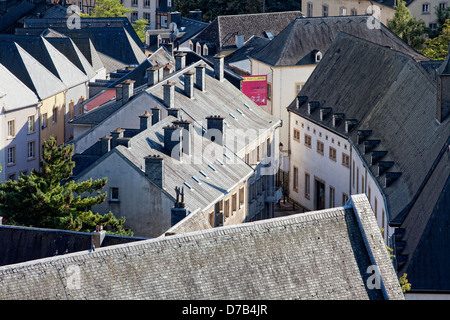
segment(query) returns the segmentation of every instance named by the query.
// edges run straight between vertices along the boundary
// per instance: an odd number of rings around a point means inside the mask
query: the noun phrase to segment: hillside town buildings
[[[201,22],[201,10],[193,10],[188,18],[173,10],[171,1],[130,2],[135,10],[129,18],[82,18],[79,28],[69,28],[63,2],[51,7],[43,18],[27,17],[10,34],[0,34],[0,182],[15,181],[39,167],[43,143],[52,135],[60,145],[74,146],[72,181],[107,178],[105,201],[90,208],[95,212],[125,217],[125,226],[134,232],[134,236],[111,235],[99,225],[93,233],[14,226],[0,216],[0,299],[6,299],[234,299],[328,299],[363,300],[449,299],[450,283],[446,275],[448,262],[449,186],[450,53],[444,61],[433,61],[410,47],[385,26],[394,4],[384,2],[382,19],[362,11],[365,2],[346,1],[303,3],[302,11],[221,16],[209,23]],[[243,91],[243,83],[247,76],[263,76],[268,103],[260,105]],[[149,17],[150,24],[142,43],[132,26],[133,20]],[[406,274],[412,288],[404,293],[398,279]],[[82,1],[75,4],[87,11],[95,4]],[[369,25],[375,18],[379,28]],[[419,1],[408,1],[410,7]]]

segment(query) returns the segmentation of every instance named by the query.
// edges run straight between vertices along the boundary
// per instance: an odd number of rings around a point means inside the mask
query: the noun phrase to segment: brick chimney
[[[223,81],[224,77],[224,55],[217,55],[213,57],[214,61],[214,68],[215,78],[220,81]]]
[[[183,52],[179,52],[175,54],[175,61],[176,71],[180,70],[184,68],[185,68],[186,62],[186,57],[187,53]]]
[[[151,120],[151,125],[154,125],[160,121],[161,115],[161,109],[157,106],[151,108],[152,113]]]
[[[185,73],[184,74],[184,91],[187,97],[191,98],[192,99],[194,95],[194,72],[190,71],[189,71]]]
[[[175,92],[174,87],[175,83],[173,82],[167,81],[167,83],[163,84],[164,96],[164,104],[165,104],[167,108],[174,108],[174,94]]]
[[[172,125],[165,126],[163,129],[164,131],[164,148],[168,151],[170,156],[175,159],[177,160],[181,160],[181,152],[182,134],[183,128],[172,124]]]
[[[165,175],[164,164],[164,159],[158,155],[150,155],[146,157],[145,158],[145,173],[148,178],[156,185],[160,188],[164,188],[164,179]]]
[[[195,84],[196,88],[203,92],[206,91],[206,87],[205,72],[206,65],[204,64],[202,64],[195,67],[196,69],[196,82]]]
[[[224,127],[223,129],[224,121],[224,117],[216,115],[212,115],[207,117],[206,116],[207,123],[207,127],[206,136],[212,141],[217,143],[221,145],[223,145],[223,135]]]
[[[111,150],[111,141],[112,137],[110,136],[106,136],[106,135],[100,138],[101,148],[101,155],[103,155],[107,153]]]

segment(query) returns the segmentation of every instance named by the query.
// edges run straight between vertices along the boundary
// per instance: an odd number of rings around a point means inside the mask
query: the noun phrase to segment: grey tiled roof
[[[409,55],[418,60],[429,60],[406,44],[384,25],[380,23],[380,28],[368,28],[368,22],[369,16],[337,16],[335,17],[328,17],[298,18],[293,21],[277,36],[266,46],[258,52],[251,55],[252,58],[273,66],[289,66],[310,64],[314,64],[314,58],[311,53],[315,50],[320,50],[324,55],[335,38],[341,31],[381,45],[390,47],[398,51]]]
[[[403,295],[366,196],[353,196],[351,205],[332,209],[237,225],[107,247],[90,252],[86,251],[14,265],[0,267],[0,299],[191,299],[342,299],[403,299]],[[380,284],[371,290],[374,276],[367,268],[375,265],[379,267]],[[74,268],[78,277],[73,279]]]
[[[255,35],[265,37],[265,31],[269,31],[275,36],[277,35],[295,19],[301,15],[301,11],[288,11],[286,12],[279,12],[255,14],[226,15],[218,17],[207,26],[196,38],[213,43],[219,48],[234,47],[235,45],[235,35],[244,35],[244,41]]]
[[[300,96],[307,96],[309,101],[318,101],[321,107],[330,107],[333,111],[321,121],[319,109],[308,115],[306,103],[300,103],[300,107],[296,108],[296,100],[287,109],[319,124],[338,134],[349,138],[367,165],[386,198],[389,223],[396,224],[400,223],[404,212],[414,200],[428,172],[449,135],[449,118],[439,125],[436,120],[436,107],[437,87],[436,82],[432,81],[421,65],[410,56],[353,36],[342,33],[337,37],[300,92]],[[364,151],[364,143],[358,143],[358,130],[372,130],[372,134],[367,140],[379,140],[379,144],[372,151],[388,151],[382,160],[395,162],[388,172],[401,172],[401,176],[386,187],[385,182],[386,173],[378,174],[378,163],[371,164],[371,151]],[[332,123],[332,114],[345,113],[345,119],[356,119],[356,124],[349,132],[345,132],[345,122],[341,121],[334,127]]]

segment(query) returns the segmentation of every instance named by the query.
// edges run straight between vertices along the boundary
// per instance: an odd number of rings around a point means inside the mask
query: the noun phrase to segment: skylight
[[[208,175],[202,170],[198,171],[205,177],[208,177]]]
[[[192,176],[193,179],[198,183],[200,183],[200,181],[196,176]]]
[[[190,189],[192,189],[192,187],[189,183],[185,182],[184,181],[184,185],[185,185]]]
[[[208,164],[208,166],[214,171],[218,171],[216,169],[212,164]]]

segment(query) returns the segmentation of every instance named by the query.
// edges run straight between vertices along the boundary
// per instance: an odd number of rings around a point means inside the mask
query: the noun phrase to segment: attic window
[[[322,53],[320,51],[316,51],[314,57],[315,55],[315,61],[316,63],[320,62],[320,61],[322,58]]]

